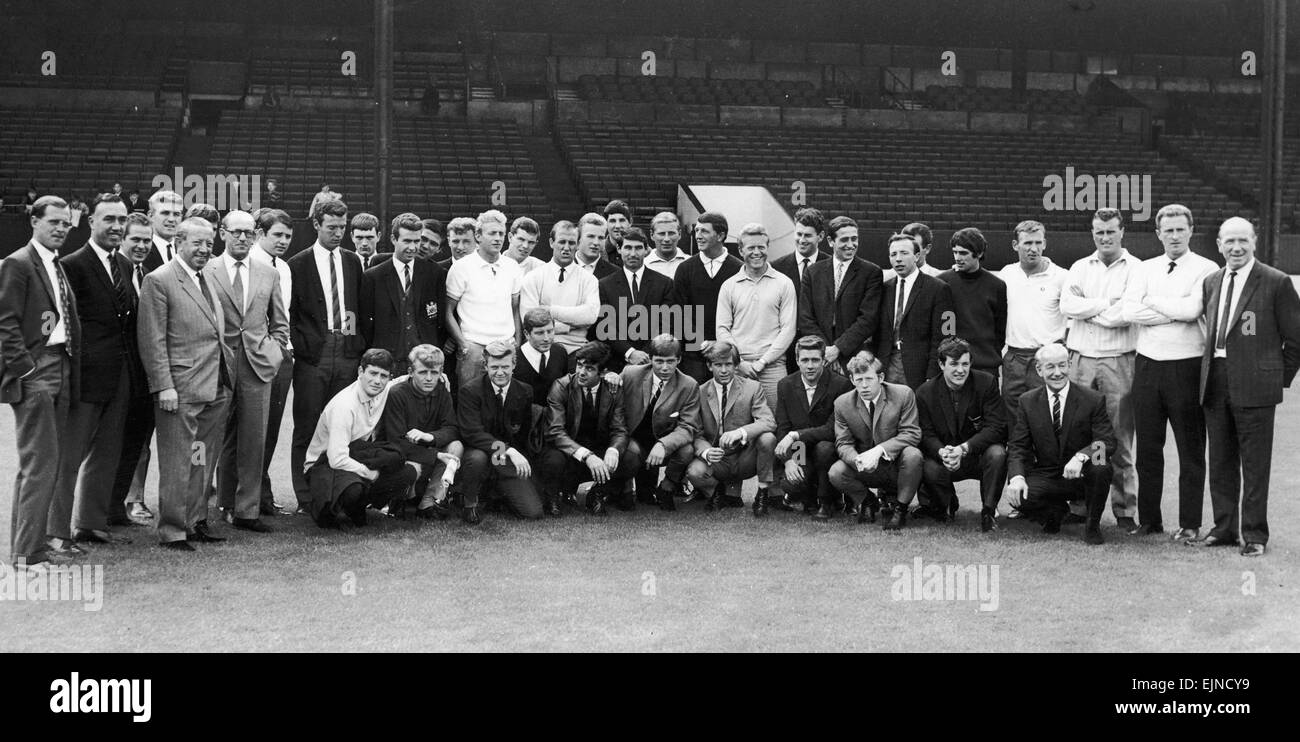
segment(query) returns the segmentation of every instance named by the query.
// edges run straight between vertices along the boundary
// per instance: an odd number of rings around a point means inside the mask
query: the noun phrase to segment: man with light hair
[[[175,256],[174,241],[178,227],[183,218],[184,208],[182,197],[174,191],[163,190],[154,193],[149,200],[149,211],[148,215],[153,227],[153,248],[144,263],[144,272],[148,273],[173,260]]]
[[[563,347],[569,357],[587,342],[588,329],[596,322],[600,307],[598,282],[593,274],[574,265],[577,232],[571,222],[559,221],[551,229],[552,260],[533,271],[522,280],[519,305],[521,315],[539,307],[548,310],[555,323],[554,341]]]
[[[1019,260],[1006,266],[996,274],[1007,284],[1007,323],[1005,337],[1007,347],[1002,360],[1002,392],[1008,408],[1009,419],[1013,419],[1020,394],[1043,385],[1042,378],[1037,375],[1034,357],[1038,349],[1047,344],[1063,341],[1066,333],[1066,319],[1060,310],[1061,293],[1068,271],[1054,264],[1045,254],[1047,246],[1045,225],[1037,221],[1026,220],[1016,224],[1012,246]]]
[[[673,212],[664,211],[656,215],[651,222],[651,237],[654,247],[645,259],[644,266],[673,280],[678,266],[690,257],[679,248],[680,232],[680,221]]]
[[[772,268],[767,258],[769,237],[763,225],[749,222],[740,231],[740,256],[744,263],[742,270],[724,282],[719,290],[717,316],[718,339],[727,341],[737,346],[742,359],[737,371],[741,376],[758,381],[763,389],[770,410],[777,407],[777,385],[787,374],[784,355],[795,337],[798,309],[794,286],[788,277]]]
[[[416,501],[418,513],[423,516],[445,518],[448,512],[446,502],[447,490],[454,484],[465,450],[460,441],[455,406],[449,390],[441,381],[444,358],[442,351],[432,344],[420,344],[411,349],[407,358],[410,373],[406,381],[391,385],[379,428],[378,439],[394,443],[405,455],[406,465],[417,473],[413,489],[401,492],[389,504],[389,515],[402,518],[407,502]]]
[[[438,265],[449,272],[452,265],[473,252],[477,245],[475,237],[476,224],[475,220],[467,217],[456,217],[447,226],[447,240],[450,256],[444,260],[438,261]]]
[[[480,215],[474,231],[479,244],[477,250],[454,263],[448,275],[446,285],[447,307],[444,317],[448,331],[457,346],[457,373],[460,384],[465,385],[483,371],[483,348],[493,341],[505,338],[513,343],[521,335],[519,310],[522,272],[517,262],[502,258],[506,221],[504,214],[496,210],[489,210]]]
[[[606,259],[605,248],[608,224],[604,217],[595,213],[587,213],[580,218],[578,224],[578,242],[575,262],[575,266],[594,275],[598,281],[606,276],[617,272],[618,268]]]

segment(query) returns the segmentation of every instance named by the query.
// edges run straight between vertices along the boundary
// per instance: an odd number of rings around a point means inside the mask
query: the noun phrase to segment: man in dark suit
[[[921,448],[924,454],[922,504],[913,514],[944,521],[959,509],[953,482],[968,479],[980,479],[982,499],[981,531],[995,530],[997,505],[1006,476],[1006,442],[1008,434],[1005,411],[996,377],[986,372],[972,369],[971,347],[962,338],[946,338],[938,347],[941,375],[924,382],[916,393],[922,436]]]
[[[124,425],[124,434],[110,501],[109,525],[144,524],[155,516],[144,503],[143,495],[148,465],[151,459],[149,444],[154,432],[154,404],[138,353],[138,335],[134,333],[130,340],[131,352],[138,367],[132,375],[131,395]],[[143,264],[153,249],[153,227],[147,216],[139,213],[129,215],[123,243],[118,252],[128,258],[133,266],[130,281],[133,293],[138,297],[145,275]]]
[[[681,342],[671,334],[661,334],[652,339],[646,349],[650,359],[649,364],[625,366],[621,375],[622,402],[629,435],[627,457],[637,462],[635,480],[637,500],[646,504],[656,504],[663,510],[676,510],[674,497],[680,493],[683,475],[694,457],[693,441],[700,428],[699,390],[695,381],[678,370],[681,354]],[[659,467],[664,469],[664,480],[658,484]]]
[[[174,243],[177,229],[183,218],[184,208],[181,196],[173,191],[158,191],[149,198],[149,215],[154,231],[153,239],[154,247],[144,262],[144,271],[148,273],[173,260],[175,256],[175,248]]]
[[[797,211],[794,218],[794,229],[795,251],[776,259],[772,263],[773,268],[790,278],[795,288],[797,301],[801,303],[803,294],[802,279],[804,272],[816,262],[828,259],[832,255],[823,248],[826,228],[825,218],[820,210],[805,206]],[[793,342],[786,355],[786,367],[794,369],[797,363],[795,346]]]
[[[797,501],[790,498],[791,493],[801,495],[804,513],[816,512],[818,518],[829,518],[832,512],[833,493],[827,473],[837,457],[834,441],[832,414],[835,399],[852,390],[852,385],[845,376],[827,371],[825,362],[826,343],[820,336],[810,335],[801,338],[795,343],[798,371],[787,376],[778,383],[776,418],[776,459],[784,466],[776,473],[778,485],[785,494],[780,502],[774,504],[784,510],[792,510]]]
[[[1108,496],[1112,472],[1109,460],[1116,444],[1103,395],[1069,381],[1069,353],[1063,345],[1052,343],[1039,349],[1035,359],[1038,372],[1046,386],[1021,394],[1008,447],[1008,481],[1006,492],[1010,504],[1026,516],[1042,523],[1044,533],[1057,533],[1070,501],[1086,500],[1085,542],[1092,545],[1103,544],[1100,521]]]
[[[514,374],[515,379],[530,386],[533,391],[533,403],[543,409],[547,408],[547,397],[554,382],[568,373],[569,358],[564,348],[554,342],[554,321],[548,309],[539,307],[530,310],[523,315],[522,324],[525,342],[521,347]]]
[[[921,435],[914,393],[905,385],[884,382],[881,362],[868,351],[860,351],[845,366],[855,390],[838,397],[834,404],[834,424],[836,447],[839,458],[829,470],[830,484],[857,504],[858,523],[874,522],[876,513],[883,506],[882,530],[898,530],[905,524],[908,506],[917,491],[922,478],[923,458],[919,447]],[[879,504],[867,487],[879,488],[881,495]]]
[[[361,264],[363,272],[378,264],[379,220],[372,214],[362,212],[353,216],[350,223],[351,229],[351,238],[355,252]],[[394,360],[401,360],[405,358],[405,354]]]
[[[404,453],[406,465],[415,469],[417,475],[411,493],[401,493],[389,503],[389,516],[403,517],[407,501],[415,501],[421,516],[445,518],[448,512],[445,500],[448,490],[454,482],[465,451],[459,440],[455,405],[447,385],[442,382],[444,355],[438,347],[425,344],[412,348],[407,359],[411,374],[407,381],[391,386],[378,433],[380,440],[393,443]]]
[[[649,321],[659,307],[667,309],[677,304],[672,280],[643,266],[649,248],[646,237],[640,229],[632,227],[624,235],[619,250],[621,257],[621,269],[599,281],[598,287],[601,315],[591,329],[589,337],[609,343],[611,350],[610,370],[621,371],[625,365],[642,365],[649,362],[648,347],[652,337],[660,332],[682,335],[684,328],[668,327],[659,328]],[[640,314],[642,318],[638,325],[633,324],[634,314]]]
[[[0,400],[10,404],[14,412],[18,470],[14,487],[10,549],[13,565],[64,564],[83,551],[72,542],[48,543],[46,534],[61,465],[61,453],[68,436],[68,415],[71,402],[78,394],[78,345],[80,333],[75,297],[57,257],[71,227],[68,203],[55,196],[38,197],[31,206],[32,240],[0,263]]]
[[[828,232],[834,259],[811,264],[803,274],[799,305],[799,334],[804,335],[817,335],[827,340],[826,363],[831,370],[842,371],[844,363],[862,349],[869,348],[879,322],[882,291],[881,269],[873,263],[856,257],[858,249],[858,227],[854,219],[841,215],[830,222]]]
[[[915,390],[926,380],[938,374],[938,346],[944,337],[955,335],[956,316],[949,286],[944,282],[925,274],[917,269],[918,247],[916,241],[908,235],[896,234],[889,239],[889,254],[896,276],[885,284],[881,317],[876,337],[876,355],[884,366],[886,379],[889,383],[904,384]]]
[[[394,218],[390,232],[394,247],[393,258],[371,268],[363,274],[360,293],[361,329],[367,347],[384,348],[394,355],[396,377],[407,373],[408,356],[412,348],[423,343],[441,347],[445,333],[442,328],[442,308],[445,302],[446,277],[441,268],[431,261],[417,260],[421,228],[419,217],[412,213],[404,213]]]
[[[583,481],[594,481],[583,504],[591,514],[606,515],[606,503],[618,496],[615,505],[621,510],[632,510],[636,506],[629,486],[639,463],[635,458],[626,455],[627,433],[621,394],[602,382],[610,352],[604,343],[593,341],[583,345],[574,353],[575,371],[557,380],[548,395],[549,426],[546,436],[546,446],[540,460],[545,500],[549,503],[561,499],[561,492],[574,492]]]
[[[127,206],[113,194],[99,194],[90,206],[91,238],[85,246],[61,261],[67,280],[77,300],[77,311],[81,332],[79,364],[81,383],[79,396],[72,401],[69,413],[70,438],[63,453],[64,466],[56,494],[59,512],[73,512],[75,487],[75,516],[50,523],[51,534],[61,538],[71,537],[80,542],[120,543],[126,540],[109,532],[113,490],[104,484],[114,479],[120,459],[133,378],[143,371],[136,346],[136,316],[137,294],[131,282],[132,262],[119,253],[128,218]]]
[[[316,243],[289,259],[292,282],[292,295],[289,300],[290,334],[294,352],[293,409],[294,427],[291,458],[293,484],[300,508],[309,508],[311,496],[304,468],[306,453],[325,405],[340,391],[355,382],[358,362],[365,347],[358,326],[361,267],[355,252],[339,249],[347,226],[347,207],[340,199],[320,200],[311,217],[318,236]]]
[[[479,499],[486,487],[494,485],[510,509],[525,520],[543,517],[543,506],[538,493],[532,465],[524,453],[528,447],[534,419],[532,411],[533,390],[527,385],[512,378],[516,363],[513,342],[497,341],[484,346],[485,372],[460,387],[457,417],[465,452],[459,486],[462,496],[464,521],[472,525],[480,522]]]
[[[701,307],[703,311],[700,350],[692,350],[689,341],[682,360],[681,370],[702,384],[711,378],[709,366],[704,359],[704,354],[716,339],[718,297],[723,283],[741,270],[742,262],[727,253],[725,244],[728,228],[727,219],[718,212],[705,212],[698,217],[694,232],[698,252],[679,265],[674,276],[674,288],[678,301],[683,308]]]
[[[283,256],[292,243],[293,219],[281,209],[263,208],[254,213],[258,231],[258,242],[249,255],[251,260],[275,271],[280,283],[280,296],[287,309],[292,296],[292,270]],[[277,516],[288,512],[276,503],[269,472],[278,443],[281,425],[289,391],[292,387],[295,365],[292,345],[287,346],[279,370],[271,385],[266,428],[267,433],[263,453],[262,488],[260,514],[264,516]]]
[[[155,394],[160,470],[158,536],[164,548],[193,552],[192,542],[221,541],[206,526],[207,492],[219,456],[232,385],[234,356],[224,340],[224,315],[214,288],[203,272],[212,252],[213,229],[205,220],[194,218],[183,221],[177,231],[177,259],[147,276],[140,297],[138,345],[151,390]]]
[[[227,246],[222,256],[209,262],[203,270],[209,286],[214,286],[224,314],[224,342],[233,354],[229,410],[217,473],[218,502],[236,528],[256,532],[271,532],[271,528],[260,520],[266,432],[272,389],[289,342],[288,318],[278,272],[249,258],[257,235],[256,221],[245,211],[230,211],[223,220],[220,233]]]
[[[1206,536],[1187,543],[1199,546],[1237,545],[1239,525],[1242,556],[1263,556],[1269,536],[1266,514],[1271,471],[1275,410],[1300,368],[1300,299],[1289,276],[1255,260],[1256,234],[1252,223],[1234,216],[1220,226],[1217,243],[1226,267],[1207,277],[1203,286],[1205,326],[1213,335],[1203,354],[1200,389],[1208,436],[1210,487],[1214,526]]]

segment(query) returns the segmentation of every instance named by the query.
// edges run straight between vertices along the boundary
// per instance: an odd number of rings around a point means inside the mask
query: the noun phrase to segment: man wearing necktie
[[[646,267],[644,261],[649,249],[647,238],[640,228],[632,227],[627,230],[620,244],[620,271],[599,280],[600,318],[590,330],[587,337],[609,343],[612,353],[610,368],[617,373],[628,365],[641,365],[649,363],[648,347],[653,336],[662,332],[680,336],[685,336],[685,328],[669,326],[672,322],[660,322],[659,317],[672,318],[666,311],[677,304],[672,280]]]
[[[288,320],[278,274],[274,269],[253,261],[250,256],[257,234],[256,223],[251,215],[242,211],[230,211],[223,220],[220,233],[226,244],[224,253],[203,269],[209,285],[214,286],[224,314],[225,342],[233,354],[232,396],[217,473],[217,491],[220,505],[236,528],[257,532],[268,532],[272,529],[260,520],[263,460],[272,382],[278,374],[289,341]]]
[[[351,237],[355,252],[361,263],[362,270],[364,271],[378,264],[377,249],[379,238],[379,219],[371,214],[363,212],[353,216],[350,223],[351,229]]]
[[[829,257],[822,246],[825,238],[826,226],[825,218],[820,210],[809,207],[804,207],[795,212],[793,237],[795,245],[794,251],[772,261],[773,268],[789,277],[795,288],[797,302],[801,302],[803,296],[802,279],[808,269],[818,262]],[[789,369],[796,369],[795,349],[793,342],[786,355],[786,364]],[[799,335],[807,335],[800,327]]]
[[[136,369],[132,374],[130,398],[124,424],[124,434],[110,500],[109,525],[145,524],[155,516],[145,504],[143,494],[151,456],[149,444],[155,429],[153,399],[149,392],[148,380],[140,363],[138,349],[138,298],[146,273],[144,263],[153,251],[153,227],[148,217],[141,212],[128,215],[126,233],[119,251],[127,257],[131,264],[131,286],[137,298],[137,306],[132,336],[129,341]]]
[[[1241,544],[1242,556],[1263,556],[1269,536],[1266,514],[1270,482],[1275,410],[1300,368],[1300,299],[1289,276],[1255,260],[1256,233],[1250,221],[1234,216],[1220,226],[1217,243],[1226,265],[1203,283],[1205,328],[1214,335],[1202,355],[1200,390],[1208,436],[1210,487],[1214,526],[1204,538],[1187,542],[1196,546],[1224,546]]]
[[[626,456],[633,462],[637,501],[647,504],[657,504],[661,510],[675,510],[675,497],[680,494],[683,476],[694,455],[692,443],[700,427],[700,403],[697,383],[678,369],[681,357],[682,343],[671,334],[661,334],[652,339],[646,349],[650,359],[649,364],[625,366],[621,374],[621,392],[629,438]],[[663,482],[659,482],[660,467],[664,472]]]
[[[846,376],[829,371],[825,362],[827,343],[818,335],[807,335],[795,342],[797,370],[780,381],[777,389],[775,457],[780,466],[776,472],[778,486],[784,493],[783,499],[773,504],[783,510],[791,510],[799,503],[805,513],[815,513],[819,519],[832,517],[834,496],[827,473],[837,458],[832,421],[834,400],[853,389]],[[800,500],[791,498],[792,494],[802,496]]]
[[[943,339],[956,333],[956,316],[950,287],[943,281],[925,274],[918,269],[919,246],[911,236],[895,233],[889,240],[889,258],[897,275],[884,284],[881,319],[876,337],[876,355],[884,365],[885,379],[891,383],[904,384],[915,390],[927,379],[938,375],[938,345]]]
[[[394,248],[390,259],[376,264],[363,274],[359,301],[362,335],[368,348],[386,348],[394,357],[394,376],[407,374],[410,350],[421,344],[440,346],[444,340],[443,308],[445,297],[446,276],[442,268],[432,261],[417,259],[421,240],[422,222],[415,213],[399,214],[391,223],[390,235]]]
[[[208,486],[218,462],[230,397],[235,357],[226,343],[224,314],[211,281],[203,271],[211,256],[214,233],[208,221],[193,217],[181,223],[177,232],[177,259],[147,276],[141,293],[138,326],[139,349],[151,391],[155,396],[160,470],[158,536],[164,548],[193,552],[193,544],[224,540],[210,533],[206,524]]]
[[[533,431],[532,388],[512,377],[516,362],[514,343],[512,339],[491,342],[484,348],[485,372],[461,386],[457,403],[457,419],[465,452],[459,481],[455,487],[462,494],[463,521],[473,526],[481,521],[479,499],[495,490],[516,514],[525,519],[537,519],[543,517],[543,507],[537,488],[532,464],[525,454]]]
[[[146,274],[173,260],[176,252],[174,244],[178,227],[183,217],[184,208],[181,196],[173,191],[158,191],[150,197],[148,215],[153,228],[153,248],[144,263],[144,270]]]
[[[1015,412],[1008,448],[1008,483],[1004,491],[1010,505],[1025,517],[1043,523],[1043,533],[1058,533],[1069,502],[1083,499],[1086,503],[1085,542],[1093,546],[1104,543],[1099,521],[1105,508],[1112,475],[1110,460],[1116,445],[1104,397],[1090,388],[1071,382],[1069,352],[1059,342],[1043,346],[1036,354],[1037,371],[1046,385],[1022,394]]]
[[[812,263],[801,277],[803,283],[799,290],[798,329],[800,335],[817,335],[827,340],[826,363],[828,369],[841,373],[846,362],[861,350],[872,347],[880,318],[883,287],[880,267],[857,256],[859,248],[859,235],[857,223],[849,217],[841,216],[831,220],[828,230],[834,259]]]
[[[32,240],[26,245],[0,262],[0,399],[13,407],[18,471],[14,486],[10,551],[13,565],[65,564],[83,551],[74,544],[48,542],[48,527],[67,435],[69,406],[78,393],[78,343],[80,332],[75,299],[56,257],[71,228],[68,203],[55,196],[42,196],[31,205]]]

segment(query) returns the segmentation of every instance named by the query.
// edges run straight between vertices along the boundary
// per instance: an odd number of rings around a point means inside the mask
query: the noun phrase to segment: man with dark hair
[[[71,227],[67,202],[55,196],[41,196],[31,204],[30,221],[33,234],[29,243],[0,262],[0,398],[13,408],[18,471],[14,486],[10,550],[13,565],[65,564],[83,551],[70,542],[47,543],[51,509],[61,466],[60,453],[69,433],[68,414],[71,401],[78,397],[78,346],[80,331],[75,297],[57,257]]]
[[[379,238],[379,219],[372,214],[361,212],[351,218],[351,236],[355,251],[360,260],[363,272],[376,264]],[[404,353],[400,357],[404,358]]]
[[[394,248],[391,259],[368,269],[362,276],[359,299],[361,332],[367,347],[385,348],[394,356],[394,374],[400,376],[408,372],[407,359],[412,348],[424,344],[441,345],[444,339],[442,309],[446,299],[446,278],[441,268],[433,261],[417,260],[422,225],[418,216],[408,212],[394,217],[389,234]]]
[[[609,343],[612,354],[609,368],[617,373],[627,365],[642,365],[650,362],[646,351],[651,339],[649,330],[639,334],[630,332],[637,327],[646,328],[651,324],[646,321],[634,325],[632,314],[637,313],[648,318],[655,307],[669,308],[677,304],[672,280],[654,271],[647,270],[644,263],[648,248],[646,237],[639,228],[631,227],[624,235],[620,244],[621,270],[598,281],[600,316],[589,332],[589,337]],[[683,334],[683,328],[670,328],[674,334]]]
[[[622,266],[620,249],[625,234],[632,226],[632,213],[627,203],[623,200],[615,199],[608,202],[602,212],[608,226],[608,233],[605,248],[605,258],[615,266]]]
[[[814,208],[805,207],[796,212],[794,219],[794,229],[795,251],[772,261],[772,266],[790,278],[796,289],[797,297],[802,298],[802,284],[803,276],[807,269],[819,261],[832,256],[823,246],[826,235],[826,222],[822,212]]]
[[[677,338],[669,334],[661,334],[652,339],[646,349],[650,359],[649,364],[625,366],[622,372],[621,393],[629,439],[626,456],[636,462],[635,486],[638,501],[647,504],[655,503],[663,510],[676,510],[674,499],[681,491],[683,477],[694,456],[693,442],[700,428],[700,400],[697,382],[678,370],[682,345]],[[656,486],[660,467],[664,470],[663,481]]]
[[[442,351],[433,345],[421,344],[411,349],[408,356],[409,377],[406,382],[391,385],[378,432],[379,439],[395,444],[403,453],[406,463],[418,475],[411,493],[399,492],[389,504],[389,515],[403,518],[406,502],[417,501],[417,513],[423,516],[445,518],[448,512],[445,500],[448,489],[454,483],[464,452],[459,436],[454,403],[449,390],[441,381],[444,357]],[[407,249],[414,253],[414,243]]]
[[[513,342],[502,340],[490,343],[484,349],[484,372],[461,386],[458,401],[458,425],[465,451],[460,489],[463,501],[463,520],[470,525],[480,523],[479,500],[488,487],[495,486],[509,508],[522,518],[535,519],[543,517],[543,505],[538,494],[532,465],[526,455],[533,433],[532,388],[513,377],[517,357]]]
[[[586,494],[585,508],[595,515],[606,515],[605,505],[613,497],[620,495],[615,504],[621,510],[633,510],[635,506],[631,491],[626,488],[639,463],[634,457],[626,456],[627,432],[622,401],[619,392],[602,383],[610,353],[605,343],[593,341],[582,346],[573,355],[575,362],[574,371],[555,382],[548,395],[549,425],[546,435],[547,444],[541,458],[544,496],[548,503],[560,500],[562,492],[573,492],[582,481],[594,481],[595,485]]]
[[[876,356],[883,366],[885,378],[890,384],[904,384],[915,390],[926,380],[938,374],[937,348],[943,338],[955,334],[955,316],[950,288],[946,283],[917,270],[918,249],[915,240],[905,235],[895,234],[889,240],[889,255],[897,276],[885,284],[880,327],[876,339]]]
[[[718,297],[722,284],[740,271],[742,264],[740,260],[728,254],[725,245],[729,224],[724,216],[715,212],[705,212],[698,217],[695,229],[697,252],[677,268],[674,278],[674,289],[679,302],[685,308],[703,307],[703,341],[699,351],[686,348],[680,370],[700,382],[705,382],[711,375],[703,356],[716,339]]]
[[[1115,444],[1103,397],[1089,388],[1071,382],[1069,375],[1069,355],[1064,346],[1054,342],[1041,348],[1036,355],[1037,370],[1046,385],[1025,393],[1020,397],[1008,447],[1008,483],[1005,491],[1011,505],[1028,518],[1042,522],[1044,533],[1058,533],[1070,501],[1085,499],[1087,512],[1084,539],[1090,546],[1104,543],[1100,523],[1112,474],[1109,459]]]
[[[441,221],[434,218],[426,218],[421,220],[422,228],[418,256],[421,260],[434,261],[438,261],[440,266],[447,270],[447,266],[441,266],[441,261],[438,260],[441,256],[445,230]],[[471,223],[469,246],[467,253],[473,250],[472,227]]]
[[[855,388],[855,392],[842,395],[834,402],[834,424],[836,447],[840,458],[831,467],[828,475],[831,485],[849,497],[857,506],[858,523],[874,522],[876,513],[883,506],[882,530],[898,530],[905,524],[908,506],[915,494],[922,479],[923,457],[919,448],[921,437],[915,397],[911,389],[904,385],[884,382],[881,362],[868,351],[862,351],[849,360],[846,370]],[[879,488],[883,503],[879,503],[867,487]]]
[[[1001,354],[1005,341],[1007,317],[1007,286],[1001,279],[981,266],[987,250],[987,243],[982,233],[973,226],[956,231],[950,240],[954,263],[953,269],[939,274],[938,278],[949,286],[956,318],[956,334],[965,339],[971,350],[971,362],[974,369],[990,374],[996,379],[1001,365]]]
[[[687,471],[687,476],[697,492],[693,499],[706,499],[705,511],[712,511],[725,506],[741,507],[740,486],[745,479],[757,475],[759,488],[752,506],[753,514],[758,517],[767,515],[769,488],[772,482],[775,420],[758,382],[738,376],[736,372],[740,359],[739,351],[730,342],[718,340],[705,353],[713,377],[700,387],[701,425],[694,442],[695,456]]]
[[[563,346],[554,343],[555,326],[553,318],[547,309],[540,307],[529,310],[523,315],[522,324],[525,342],[520,346],[520,358],[514,373],[514,378],[530,386],[533,392],[533,404],[543,408],[547,407],[547,397],[554,382],[568,373],[569,357]]]
[[[131,375],[131,393],[123,428],[124,434],[110,501],[109,525],[143,524],[155,517],[145,504],[143,495],[148,467],[151,457],[149,443],[155,429],[153,400],[149,392],[148,381],[141,365],[137,373]],[[138,297],[145,276],[144,263],[153,250],[153,227],[146,214],[134,213],[128,216],[126,233],[118,252],[128,258],[132,267],[130,282],[134,293]],[[131,350],[139,364],[137,336],[131,338]]]
[[[332,398],[321,413],[305,458],[305,471],[311,487],[311,513],[316,523],[323,528],[338,528],[350,523],[356,526],[365,526],[367,506],[381,507],[407,491],[417,478],[414,468],[407,466],[402,452],[391,444],[378,443],[374,440],[385,409],[390,387],[392,355],[384,349],[369,349],[361,356],[356,373],[356,379]]]
[[[832,371],[841,372],[846,362],[861,350],[871,346],[879,322],[882,297],[881,269],[872,262],[856,257],[859,246],[858,226],[854,220],[845,215],[831,220],[828,233],[833,252],[833,260],[813,263],[803,272],[799,303],[799,334],[820,336],[827,342],[825,363]]]
[[[281,209],[266,208],[254,213],[258,239],[250,254],[250,261],[271,268],[279,275],[280,295],[287,315],[289,303],[293,294],[293,282],[291,269],[283,256],[291,244],[293,232],[293,219]],[[292,342],[284,347],[283,359],[271,386],[268,407],[266,435],[263,453],[260,515],[276,516],[287,512],[275,502],[269,471],[276,450],[287,397],[293,381],[295,364]]]
[[[293,410],[294,426],[291,460],[293,483],[300,508],[308,506],[310,496],[304,461],[321,413],[328,401],[355,382],[357,365],[364,347],[358,324],[359,297],[362,271],[357,254],[340,248],[347,224],[348,207],[339,199],[322,199],[311,214],[318,240],[310,247],[296,254],[288,261],[292,276],[292,293],[289,304],[291,340],[295,356],[293,387],[294,395]]]
[[[1006,441],[1008,436],[1005,408],[1001,398],[996,377],[987,372],[972,368],[971,346],[962,338],[947,338],[939,345],[940,375],[923,383],[916,394],[922,436],[921,448],[924,453],[922,503],[914,514],[942,522],[959,509],[953,482],[969,479],[980,479],[982,500],[981,531],[995,530],[997,506],[1006,476]]]
[[[525,277],[534,269],[545,264],[532,255],[538,241],[540,233],[540,228],[536,221],[526,216],[517,217],[512,223],[509,232],[509,242],[508,247],[504,254],[519,263],[522,272]]]
[[[906,225],[898,232],[911,237],[916,241],[918,248],[917,268],[919,272],[937,278],[944,270],[936,267],[928,261],[932,246],[932,231],[928,225],[918,222],[914,222]],[[887,281],[897,277],[897,272],[890,268],[883,271],[883,281]]]
[[[837,457],[832,420],[834,402],[840,396],[852,390],[852,385],[845,376],[827,371],[825,361],[826,343],[820,336],[810,335],[800,338],[795,344],[797,371],[785,377],[778,385],[774,456],[784,467],[776,473],[778,484],[785,494],[781,502],[775,504],[783,510],[792,510],[796,502],[790,498],[791,493],[801,495],[804,513],[818,512],[817,518],[830,518],[833,496],[827,473]]]

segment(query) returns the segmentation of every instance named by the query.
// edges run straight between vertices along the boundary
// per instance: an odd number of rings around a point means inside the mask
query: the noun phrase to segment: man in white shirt
[[[536,221],[528,217],[517,217],[511,225],[509,235],[509,245],[504,254],[519,263],[524,277],[544,263],[532,255],[538,241],[540,229]]]
[[[479,249],[452,264],[446,283],[447,305],[445,316],[447,329],[457,346],[457,376],[462,386],[483,372],[483,350],[490,342],[505,339],[515,342],[521,335],[519,310],[522,272],[516,261],[501,258],[506,228],[506,218],[499,210],[489,210],[479,215],[475,230]]]
[[[917,270],[921,273],[936,278],[944,269],[936,267],[927,261],[932,247],[932,230],[924,223],[915,222],[910,223],[899,230],[900,234],[904,234],[912,237],[918,246]],[[886,269],[883,273],[883,281],[887,282],[891,279],[896,277],[897,273],[892,269]]]
[[[580,218],[578,224],[578,242],[575,254],[575,266],[594,275],[598,281],[611,273],[616,273],[618,268],[606,258],[605,247],[608,231],[608,224],[603,216],[595,213],[587,213]]]
[[[1114,479],[1110,494],[1113,513],[1120,528],[1136,534],[1137,496],[1137,479],[1133,466],[1133,410],[1130,402],[1136,341],[1136,331],[1122,316],[1123,298],[1138,262],[1123,246],[1123,215],[1117,209],[1103,208],[1096,212],[1092,221],[1092,235],[1097,251],[1076,261],[1071,267],[1061,293],[1060,307],[1068,319],[1067,347],[1070,352],[1072,382],[1092,389],[1104,395],[1116,442],[1116,452],[1111,462]]]
[[[250,259],[255,263],[271,267],[279,276],[280,294],[287,312],[287,297],[292,296],[292,272],[283,256],[292,242],[293,220],[285,211],[277,209],[260,209],[255,215],[258,239],[250,254]],[[293,343],[287,343],[284,349],[284,356],[278,372],[271,384],[263,462],[260,515],[275,516],[289,512],[276,504],[269,474],[269,469],[276,449],[287,396],[292,384],[294,369]]]
[[[150,197],[148,215],[153,227],[153,250],[144,263],[144,272],[148,273],[175,258],[174,242],[176,233],[183,216],[184,208],[181,196],[173,191],[158,191]]]
[[[1013,420],[1020,394],[1042,386],[1043,380],[1037,373],[1034,357],[1037,350],[1045,345],[1063,340],[1066,333],[1066,319],[1060,310],[1060,295],[1068,273],[1044,255],[1046,248],[1046,229],[1039,221],[1025,220],[1016,225],[1013,247],[1019,260],[1002,268],[997,274],[1007,285],[1007,309],[1006,348],[1002,365],[1002,392],[1008,407],[1008,417]]]
[[[1172,427],[1179,460],[1179,528],[1172,538],[1176,541],[1195,539],[1199,535],[1206,477],[1206,424],[1199,398],[1199,373],[1207,335],[1201,319],[1203,307],[1202,285],[1205,278],[1217,270],[1218,265],[1190,250],[1193,227],[1192,213],[1180,203],[1162,207],[1155,216],[1157,232],[1165,253],[1142,262],[1130,279],[1121,315],[1137,329],[1136,352],[1131,400],[1133,406],[1140,534],[1163,533],[1161,503],[1164,478],[1166,427]]]
[[[658,214],[651,220],[651,238],[654,244],[654,248],[647,257],[644,264],[647,269],[653,270],[671,279],[674,278],[677,267],[690,257],[679,248],[680,232],[680,221],[674,213],[665,211]]]
[[[593,273],[574,265],[578,231],[571,222],[561,220],[554,225],[551,231],[552,260],[532,272],[522,279],[519,301],[520,316],[538,307],[549,310],[555,324],[554,341],[563,347],[570,358],[572,369],[572,354],[587,342],[588,329],[595,323],[600,309],[598,282]]]

